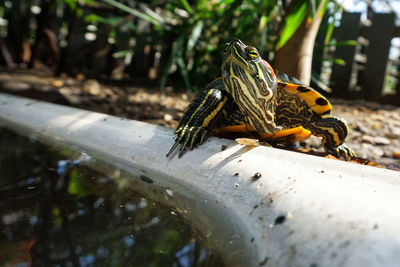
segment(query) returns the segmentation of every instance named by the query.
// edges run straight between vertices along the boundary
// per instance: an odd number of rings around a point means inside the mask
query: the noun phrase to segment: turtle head
[[[275,122],[275,111],[277,79],[271,66],[264,60],[260,56],[256,48],[246,45],[238,39],[233,39],[226,47],[224,55],[224,61],[222,65],[222,73],[225,89],[229,92],[252,127],[261,132],[273,132],[276,127]]]
[[[254,75],[257,71],[255,64],[256,65],[261,59],[258,52],[256,48],[245,45],[241,40],[237,39],[233,39],[231,42],[227,43],[224,53],[224,57],[223,70],[227,67],[231,67],[227,65],[233,64],[235,68],[234,67],[235,72],[239,68],[244,70]]]

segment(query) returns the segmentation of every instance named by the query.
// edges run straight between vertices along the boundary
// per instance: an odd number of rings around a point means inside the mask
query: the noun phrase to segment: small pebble
[[[366,126],[362,123],[361,122],[357,122],[355,130],[360,131],[362,133],[370,133],[371,131],[371,129]]]
[[[371,136],[367,135],[363,135],[361,138],[361,141],[365,143],[374,144],[375,144],[375,138]]]
[[[164,120],[167,121],[171,121],[173,119],[172,115],[168,114],[164,114]]]
[[[374,138],[374,140],[375,144],[380,145],[389,145],[391,143],[390,140],[384,137],[383,137],[378,136]]]
[[[261,178],[262,176],[262,174],[258,172],[254,174],[251,178],[252,181],[255,181]]]
[[[59,87],[59,88],[63,86],[64,85],[64,81],[60,79],[56,79],[51,81],[51,85],[56,86],[54,87]]]

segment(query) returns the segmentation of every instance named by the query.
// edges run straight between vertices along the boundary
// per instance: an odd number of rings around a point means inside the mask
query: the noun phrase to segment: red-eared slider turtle
[[[262,140],[281,141],[299,141],[307,139],[311,134],[322,137],[322,144],[327,152],[337,157],[348,159],[356,154],[344,144],[348,131],[347,122],[339,117],[331,115],[331,105],[327,99],[315,90],[303,84],[297,79],[275,70],[264,60],[260,56],[256,48],[244,44],[238,39],[234,39],[226,46],[224,60],[222,66],[222,76],[209,84],[205,90],[195,97],[188,107],[175,132],[177,136],[173,146],[166,156],[170,156],[173,151],[181,144],[179,158],[188,146],[191,150],[198,144],[202,144],[209,135],[214,133],[219,134],[230,132],[256,133]]]

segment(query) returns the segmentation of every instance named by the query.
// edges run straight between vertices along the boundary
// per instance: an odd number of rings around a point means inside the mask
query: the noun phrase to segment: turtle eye
[[[254,49],[250,49],[248,52],[248,54],[251,59],[255,59],[258,58],[259,55],[257,50],[253,48]]]

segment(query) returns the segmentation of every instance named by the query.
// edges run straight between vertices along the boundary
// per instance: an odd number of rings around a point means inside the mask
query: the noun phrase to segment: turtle
[[[222,76],[213,81],[191,101],[186,110],[175,131],[175,143],[166,155],[168,157],[181,145],[178,157],[182,157],[187,147],[191,150],[197,145],[202,144],[209,135],[222,135],[228,133],[238,133],[253,134],[265,141],[290,142],[301,141],[309,138],[311,134],[322,137],[322,145],[326,152],[338,158],[348,160],[356,155],[344,142],[348,132],[347,122],[343,118],[331,114],[332,107],[328,99],[312,88],[306,85],[297,79],[272,68],[270,64],[262,58],[256,48],[245,44],[240,40],[235,38],[226,45],[222,67]]]

